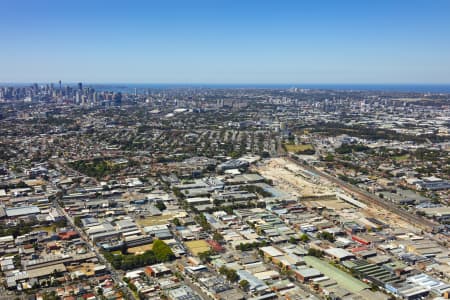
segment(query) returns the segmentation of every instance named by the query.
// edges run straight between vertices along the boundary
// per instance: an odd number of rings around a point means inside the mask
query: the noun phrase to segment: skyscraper
[[[76,93],[76,104],[79,104],[81,102],[80,98],[80,94],[78,90]]]
[[[119,91],[117,94],[116,92],[113,96],[114,105],[117,106],[121,106],[122,100],[122,95]]]

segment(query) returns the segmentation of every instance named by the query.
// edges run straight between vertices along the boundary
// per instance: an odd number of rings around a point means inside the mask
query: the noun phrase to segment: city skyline
[[[66,82],[111,83],[256,84],[365,84],[369,83],[390,84],[450,84],[450,37],[450,3],[446,1],[378,1],[374,3],[319,1],[313,3],[249,1],[242,3],[199,1],[186,3],[182,1],[148,2],[136,1],[126,6],[117,1],[78,2],[76,4],[52,1],[3,1],[7,12],[0,21],[0,34],[5,42],[0,49],[0,82],[55,82],[59,80]]]

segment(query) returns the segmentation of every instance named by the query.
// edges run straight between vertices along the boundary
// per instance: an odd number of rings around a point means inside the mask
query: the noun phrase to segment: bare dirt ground
[[[307,179],[308,175],[298,166],[282,158],[274,158],[267,161],[265,164],[255,167],[256,172],[257,171],[266,178],[273,180],[274,184],[284,191],[296,196],[313,196],[334,194],[334,191],[332,187],[328,187],[320,184],[319,180],[316,178]]]
[[[299,166],[290,162],[283,158],[272,158],[257,166],[252,168],[266,178],[272,180],[275,186],[292,195],[298,197],[321,196],[335,194],[335,186],[327,180],[313,176]],[[375,205],[368,205],[367,208],[361,211],[366,217],[373,217],[394,227],[401,227],[415,232],[416,228],[404,221],[395,214]],[[338,208],[337,202],[335,209],[348,208],[345,204]],[[321,200],[321,203],[326,202]]]

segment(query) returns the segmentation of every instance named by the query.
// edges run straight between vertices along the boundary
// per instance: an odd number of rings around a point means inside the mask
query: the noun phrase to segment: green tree
[[[248,291],[249,286],[249,282],[248,281],[244,279],[245,280],[241,280],[239,283],[239,285],[244,291]]]
[[[60,298],[56,293],[56,291],[53,291],[49,292],[45,292],[42,296],[43,300],[59,300]]]
[[[305,243],[309,241],[310,239],[308,235],[304,233],[304,235],[303,233],[300,237],[300,241]]]
[[[172,260],[176,257],[175,256],[173,252],[169,246],[164,242],[158,239],[153,242],[152,251],[154,252],[155,256],[158,261],[163,262]]]
[[[324,160],[327,162],[333,162],[334,160],[334,156],[330,153],[328,154],[324,157]]]
[[[317,236],[318,238],[327,240],[331,242],[333,242],[335,239],[333,235],[333,234],[330,233],[326,231],[324,231],[320,232]]]
[[[211,262],[211,257],[214,253],[211,251],[204,251],[206,252],[202,252],[198,254],[199,258],[203,263],[207,263]]]
[[[15,255],[13,258],[13,263],[16,269],[17,268],[21,268],[21,256],[19,255]]]
[[[173,222],[175,226],[181,226],[181,223],[179,219],[178,218],[174,218],[172,222]]]
[[[81,227],[82,225],[81,218],[80,216],[76,216],[74,219],[74,223],[77,227]]]
[[[223,265],[223,266],[220,267],[219,272],[221,274],[225,276],[230,282],[234,282],[238,281],[239,277],[237,274],[236,270],[228,268]]]
[[[323,251],[313,248],[309,248],[308,251],[308,255],[311,256],[319,257],[319,258],[323,256]]]
[[[217,242],[222,242],[224,239],[223,235],[218,232],[214,232],[213,236],[213,240]]]
[[[165,210],[167,208],[163,201],[160,200],[156,202],[155,206],[161,211]]]
[[[205,214],[202,214],[198,215],[194,218],[197,223],[204,229],[206,230],[210,230],[211,228],[211,227],[206,218],[204,215]]]

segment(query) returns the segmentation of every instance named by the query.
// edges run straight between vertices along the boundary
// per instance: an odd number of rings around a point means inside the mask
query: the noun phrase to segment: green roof
[[[305,256],[304,259],[307,265],[311,266],[319,271],[331,279],[335,280],[339,286],[344,288],[353,293],[357,293],[370,287],[366,284],[347,273],[338,269],[327,262],[315,257],[311,256]]]

